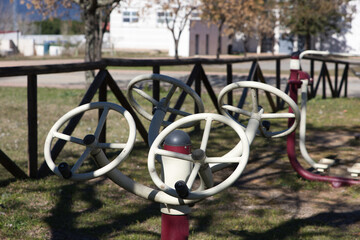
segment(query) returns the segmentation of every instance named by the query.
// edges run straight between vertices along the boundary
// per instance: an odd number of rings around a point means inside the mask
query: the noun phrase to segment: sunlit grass
[[[286,139],[267,140],[257,136],[251,147],[250,159],[245,171],[237,182],[230,188],[195,205],[190,216],[190,239],[357,239],[359,235],[358,205],[359,186],[334,190],[328,184],[311,182],[299,178],[292,169],[286,156]],[[161,232],[161,221],[159,205],[131,194],[104,177],[80,183],[62,180],[56,176],[50,176],[44,179],[16,180],[0,165],[0,239],[49,239],[53,238],[88,239],[159,239]],[[308,101],[308,131],[309,147],[313,156],[319,158],[335,152],[340,157],[353,161],[359,161],[359,141],[352,136],[360,132],[359,111],[360,99],[352,98],[326,99],[316,98]],[[26,89],[1,87],[0,92],[0,148],[19,166],[27,173],[27,118]],[[44,160],[43,149],[45,138],[51,127],[61,116],[78,105],[84,95],[84,90],[38,88],[38,133],[39,167]],[[147,156],[149,148],[138,133],[136,144],[130,156],[118,167],[123,173],[145,185],[154,187],[147,169]],[[214,126],[211,132],[209,144],[209,153],[222,155],[231,150],[238,141],[232,131],[220,124]],[[128,135],[125,122],[116,113],[112,113],[107,124],[107,141],[124,141]],[[79,137],[93,130],[97,123],[97,111],[87,113],[73,134]],[[59,157],[64,161],[75,161],[84,150],[79,146],[68,144]],[[201,93],[206,112],[216,112],[207,93]],[[188,130],[195,146],[200,145],[202,131],[197,132],[192,128]],[[273,111],[260,93],[260,102],[266,113]],[[187,98],[183,110],[193,113],[193,102]],[[286,128],[286,121],[272,122],[272,129]],[[140,97],[138,101],[151,113],[153,107]],[[220,179],[231,173],[232,169],[228,169],[216,176]],[[116,98],[109,92],[108,101],[117,103]],[[140,116],[147,130],[150,122]],[[84,170],[93,169],[94,165],[89,163]],[[165,95],[168,89],[164,87],[161,91],[161,96]],[[246,100],[245,107],[250,107],[250,101]],[[109,152],[108,157],[117,154]],[[146,91],[150,94],[150,86]]]

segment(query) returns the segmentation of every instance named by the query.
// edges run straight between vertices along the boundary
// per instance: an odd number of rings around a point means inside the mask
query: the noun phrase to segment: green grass
[[[257,137],[251,147],[251,154],[248,165],[239,180],[230,188],[195,205],[190,216],[190,239],[360,239],[359,231],[360,223],[358,201],[360,194],[358,186],[338,189],[331,188],[328,183],[309,182],[297,176],[292,169],[288,161],[286,151],[286,139],[267,140]],[[0,165],[0,239],[159,239],[161,231],[161,216],[159,210],[159,205],[131,194],[104,177],[80,183],[63,180],[54,175],[41,179],[16,180]],[[327,99],[315,98],[308,102],[308,143],[312,156],[317,158],[335,151],[338,156],[348,161],[360,161],[359,140],[352,138],[353,134],[360,131],[359,113],[360,99],[351,98]],[[27,173],[27,122],[26,88],[1,87],[0,92],[0,149]],[[47,133],[56,120],[70,110],[77,106],[84,94],[84,90],[38,88],[38,134],[39,166],[43,160],[43,146]],[[153,186],[146,167],[148,148],[138,133],[136,144],[130,156],[118,167],[123,173],[148,186]],[[234,138],[229,129],[219,126],[212,132],[210,144],[211,154],[225,154],[234,144]],[[109,120],[107,125],[108,141],[115,141],[128,133],[122,122],[115,113]],[[97,113],[88,113],[74,134],[79,136],[95,128]],[[75,161],[82,152],[78,147],[67,146],[58,158],[68,161]],[[208,95],[204,92],[202,96],[206,112],[215,112]],[[215,176],[217,181],[227,176],[232,169],[227,169]],[[201,135],[194,133],[192,137],[195,145],[200,143]],[[192,112],[193,106],[188,99],[183,109]],[[278,129],[287,125],[280,121],[271,126]],[[266,111],[269,105],[261,97],[260,102]],[[109,93],[108,100],[116,103],[114,96]],[[85,170],[94,169],[94,164],[87,164]],[[150,123],[141,117],[147,129]],[[168,93],[165,86],[160,94]],[[150,111],[152,106],[147,105],[146,109]],[[139,99],[142,106],[147,104]],[[335,144],[332,140],[340,142]]]

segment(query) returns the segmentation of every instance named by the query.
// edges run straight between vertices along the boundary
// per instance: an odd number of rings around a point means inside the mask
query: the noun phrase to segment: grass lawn
[[[251,146],[249,161],[243,173],[233,186],[194,205],[190,217],[190,239],[352,239],[360,239],[360,186],[333,189],[328,183],[310,182],[299,178],[290,166],[286,151],[286,138],[270,140],[257,137]],[[161,229],[161,216],[158,203],[154,203],[136,196],[126,191],[104,176],[84,182],[74,182],[61,179],[54,175],[41,179],[16,180],[0,165],[0,239],[160,239]],[[360,140],[354,137],[356,133],[360,133],[360,98],[323,99],[315,98],[308,102],[307,129],[307,144],[310,155],[315,159],[334,154],[343,166],[360,162]],[[27,173],[27,117],[26,88],[1,87],[0,92],[0,148],[19,166]],[[38,88],[38,131],[39,165],[43,162],[44,141],[52,125],[64,114],[78,105],[84,93],[84,90],[66,89]],[[132,154],[118,167],[124,174],[145,185],[154,187],[146,166],[148,149],[138,133],[137,138]],[[210,147],[213,154],[226,152],[235,144],[230,129],[219,128]],[[107,125],[107,141],[123,141],[128,131],[123,120],[118,120],[119,115],[110,115]],[[79,125],[73,136],[80,136],[93,131],[97,121],[97,113],[88,113]],[[81,149],[71,146],[66,146],[58,158],[72,162],[80,157]],[[202,96],[205,106],[205,112],[215,112],[208,95],[203,92]],[[232,169],[226,169],[215,178],[220,179],[230,173]],[[192,111],[193,105],[186,101],[185,110]],[[94,164],[89,163],[84,166],[85,170],[94,169]],[[109,92],[108,101],[118,103]],[[282,127],[284,123],[276,122],[273,127]],[[149,122],[142,117],[143,124],[148,128]],[[195,145],[201,139],[195,135]],[[264,110],[269,108],[264,101]],[[306,166],[298,153],[299,160]],[[117,154],[109,152],[109,156]],[[163,94],[168,91],[165,87]]]

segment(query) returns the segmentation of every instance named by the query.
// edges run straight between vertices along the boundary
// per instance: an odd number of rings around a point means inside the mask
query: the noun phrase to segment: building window
[[[157,23],[161,23],[160,24],[166,23],[166,21],[171,22],[173,19],[173,13],[171,12],[166,12],[160,11],[162,12],[157,12]]]
[[[193,11],[191,14],[191,20],[201,20],[201,19],[199,11]]]
[[[199,34],[196,34],[195,37],[195,55],[199,55]]]
[[[138,11],[127,11],[127,10],[123,12],[123,22],[130,23],[134,23],[138,22],[139,18],[139,16]]]

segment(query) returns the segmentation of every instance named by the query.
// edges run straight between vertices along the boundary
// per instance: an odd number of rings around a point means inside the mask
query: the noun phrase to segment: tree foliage
[[[14,30],[12,21],[8,21],[12,18],[11,11],[9,11],[8,6],[5,2],[1,1],[0,2],[0,31],[5,31],[3,32]]]
[[[349,9],[349,0],[292,0],[288,1],[282,2],[281,7],[281,18],[282,24],[288,28],[294,34],[304,36],[306,40],[304,48],[309,49],[310,47],[311,36],[315,36],[319,34],[323,34],[335,32],[340,32],[347,24],[351,22],[352,15],[356,9]]]
[[[39,12],[44,16],[44,19],[56,17],[58,13],[57,10],[61,7],[66,9],[70,9],[77,5],[81,11],[81,16],[84,23],[84,29],[86,41],[85,48],[85,61],[89,62],[93,61],[97,61],[101,59],[101,52],[103,37],[106,30],[106,27],[109,21],[111,11],[117,6],[121,0],[21,0],[21,4],[25,4],[27,7]],[[88,72],[86,77],[88,85],[93,78],[94,72]]]
[[[219,58],[221,52],[221,48],[222,42],[221,42],[223,31],[223,29],[226,24],[230,26],[232,21],[229,20],[233,19],[235,15],[236,17],[241,16],[242,12],[236,12],[235,7],[238,11],[243,9],[237,4],[241,2],[237,0],[203,0],[203,3],[201,7],[202,18],[212,24],[216,25],[218,29],[218,44],[216,53],[216,57]],[[229,26],[226,30],[228,34],[231,34],[233,29]]]
[[[108,23],[110,14],[112,10],[121,0],[21,0],[20,3],[25,5],[29,8],[41,13],[44,19],[52,19],[58,17],[59,14],[64,14],[57,11],[60,8],[71,9],[75,7],[79,7],[81,11],[81,16],[83,20],[84,24],[84,29],[86,40],[85,61],[95,61],[101,59],[101,47],[103,35],[106,30],[107,23]]]
[[[43,21],[35,22],[36,25],[40,27],[40,30],[41,34],[61,34],[61,20],[58,18],[54,18],[56,19],[48,19]]]
[[[253,30],[254,36],[257,40],[258,42],[257,53],[260,53],[261,51],[262,40],[265,38],[273,38],[274,36],[274,30],[276,26],[277,20],[274,10],[276,6],[276,0],[266,0],[264,1],[262,0],[258,2],[254,12],[256,13],[254,17],[255,21],[254,20]],[[251,34],[251,30],[249,30],[249,34]]]
[[[51,19],[47,19],[42,21],[37,21],[33,23],[37,26],[37,29],[39,29],[38,33],[41,34],[64,34],[62,35],[84,34],[84,31],[83,22],[78,21],[74,20],[62,20],[59,18],[55,18]]]
[[[251,0],[249,1],[239,1],[235,7],[236,11],[241,11],[241,16],[237,18],[233,18],[229,23],[229,28],[234,32],[240,33],[242,39],[244,43],[245,55],[246,55],[246,44],[249,39],[256,39],[258,44],[258,54],[261,50],[262,39],[265,37],[273,37],[276,20],[274,12],[275,1],[271,0]]]
[[[218,29],[218,38],[217,57],[218,59],[221,52],[221,43],[222,35],[232,36],[236,34],[241,35],[245,46],[248,39],[253,38],[257,39],[260,45],[263,37],[272,37],[276,20],[272,9],[274,5],[273,0],[228,0],[224,1],[220,0],[204,0],[201,9],[203,19],[207,20],[211,23],[216,25]]]

